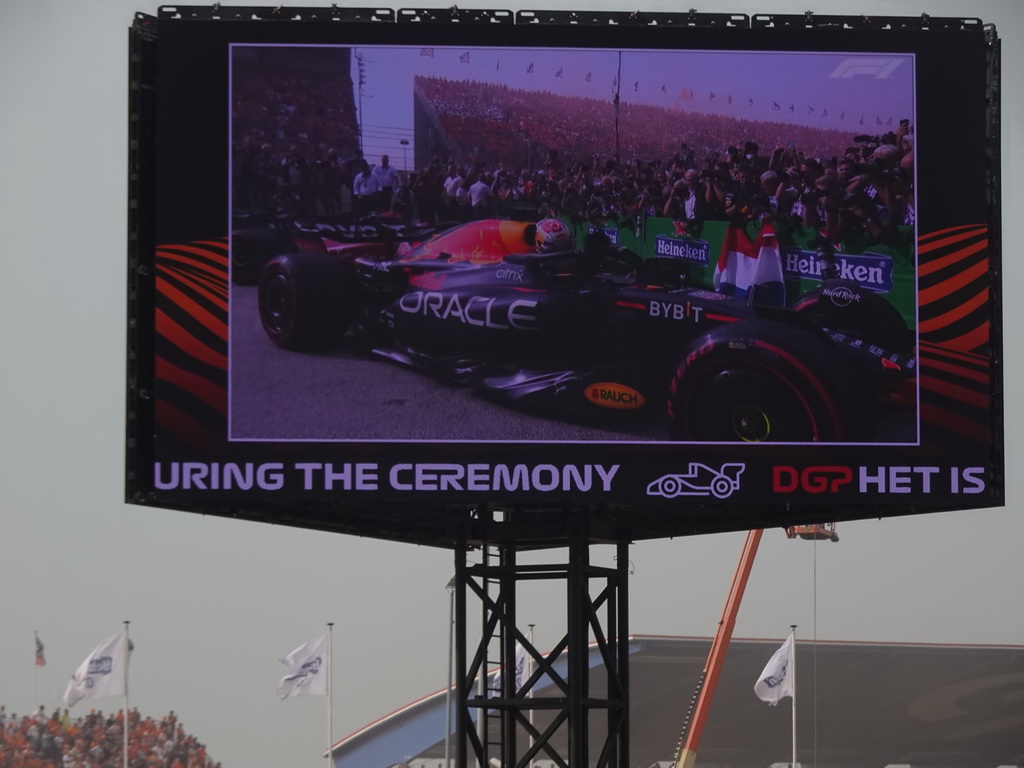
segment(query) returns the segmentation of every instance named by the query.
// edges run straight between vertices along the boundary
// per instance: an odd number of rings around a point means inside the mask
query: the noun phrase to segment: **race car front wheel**
[[[854,384],[852,370],[827,342],[800,328],[761,320],[720,326],[695,342],[685,353],[671,382],[668,406],[671,437],[676,440],[718,442],[854,442],[866,439],[870,433],[862,397]]]
[[[297,253],[278,256],[271,260],[264,269],[259,280],[258,296],[260,317],[265,333],[278,346],[284,349],[306,351],[321,349],[339,343],[354,320],[356,311],[356,291],[355,276],[350,267],[328,254]]]

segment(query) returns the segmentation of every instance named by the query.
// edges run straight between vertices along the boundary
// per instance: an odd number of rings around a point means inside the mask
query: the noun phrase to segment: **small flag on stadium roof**
[[[434,57],[434,48],[421,48],[420,56]]]
[[[38,637],[38,633],[35,633],[35,666],[46,666],[46,663],[44,653],[44,646]]]
[[[465,53],[460,55],[459,58],[460,63],[469,63],[470,57],[470,55],[468,51]]]

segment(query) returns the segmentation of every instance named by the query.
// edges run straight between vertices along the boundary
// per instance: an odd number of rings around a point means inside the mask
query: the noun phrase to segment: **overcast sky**
[[[134,646],[130,698],[144,715],[159,717],[171,709],[227,768],[315,768],[327,738],[324,700],[313,696],[280,702],[273,691],[284,670],[278,659],[335,622],[335,736],[339,738],[398,707],[446,685],[450,552],[123,505],[125,295],[127,31],[135,11],[157,12],[157,4],[123,0],[0,2],[0,206],[3,362],[0,438],[0,704],[17,713],[57,706],[68,676],[90,651],[130,619]],[[1024,208],[1024,109],[1019,96],[1024,65],[1024,7],[1016,0],[975,0],[968,11],[998,27],[1002,40],[1005,263],[1008,508],[841,524],[839,544],[788,541],[779,530],[766,533],[736,628],[737,637],[783,638],[794,623],[800,639],[1024,644],[1024,577],[1021,458],[1024,411],[1015,394],[1024,390],[1024,361],[1013,333],[1024,325],[1024,267],[1014,244],[1017,213]],[[630,627],[637,634],[708,635],[714,632],[743,538],[737,533],[633,545]],[[557,641],[565,610],[561,601],[539,593],[520,601],[521,621],[535,624],[538,647]],[[736,13],[805,12],[807,2],[732,2]],[[860,0],[856,12],[875,16],[902,12],[884,0]],[[957,15],[961,2],[930,0],[927,10],[932,16]],[[117,698],[79,703],[72,714],[121,706]],[[46,645],[47,667],[33,666],[33,630]],[[849,3],[818,1],[818,13],[849,13]],[[611,563],[612,550],[596,546],[592,559]],[[679,10],[663,0],[646,6],[651,11]],[[473,7],[510,7],[482,0]],[[566,1],[565,9],[594,6]]]

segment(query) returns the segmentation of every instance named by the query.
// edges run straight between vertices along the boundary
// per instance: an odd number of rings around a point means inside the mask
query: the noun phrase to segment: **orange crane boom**
[[[723,611],[695,697],[682,728],[674,768],[693,768],[696,761],[696,754],[731,638],[739,608],[763,532],[761,529],[748,531]],[[784,529],[788,538],[838,541],[834,523],[794,526]]]
[[[703,729],[711,704],[732,635],[739,608],[761,538],[764,530],[757,529],[748,531],[739,563],[736,569],[725,606],[705,666],[695,707],[691,709],[693,719],[689,726],[684,722],[683,730],[685,740],[677,754],[674,768],[693,768]]]

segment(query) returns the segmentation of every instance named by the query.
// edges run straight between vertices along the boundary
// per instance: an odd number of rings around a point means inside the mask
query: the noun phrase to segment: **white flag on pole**
[[[527,672],[528,655],[524,646],[517,642],[516,645],[516,658],[515,683],[516,692],[520,689],[528,677]]]
[[[66,706],[71,707],[83,698],[95,698],[125,695],[125,683],[126,645],[127,631],[124,630],[110,637],[95,649],[78,668],[71,678],[63,697]]]
[[[754,691],[757,697],[773,706],[777,704],[782,698],[794,695],[795,656],[794,651],[794,638],[792,633],[783,644],[773,655],[761,673],[754,687]]]
[[[282,699],[303,695],[327,695],[327,663],[328,633],[297,648],[280,661],[289,667],[289,673],[278,683],[277,692]]]
[[[527,678],[526,672],[527,668],[528,655],[524,646],[517,641],[516,646],[515,665],[514,686],[513,693],[519,690]],[[493,674],[488,689],[488,696],[496,696],[500,693],[502,682],[502,670],[500,669]]]

